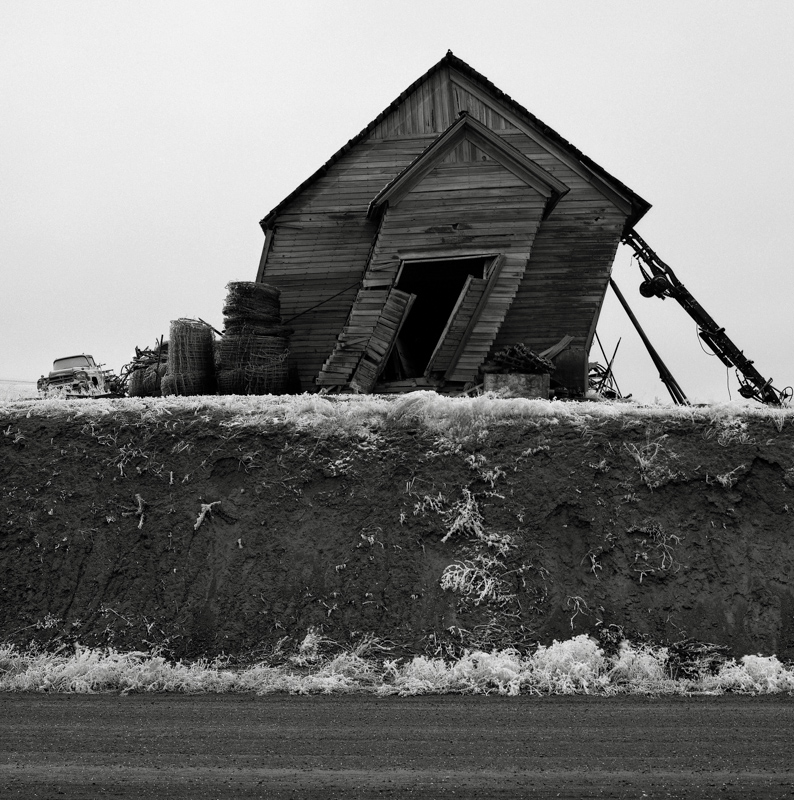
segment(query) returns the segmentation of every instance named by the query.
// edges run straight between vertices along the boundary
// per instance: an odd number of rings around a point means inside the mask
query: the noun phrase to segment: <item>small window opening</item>
[[[486,265],[493,259],[483,257],[464,259],[451,259],[435,261],[407,262],[403,266],[396,285],[397,289],[416,295],[416,299],[404,323],[382,377],[386,381],[423,376],[432,355],[458,299],[468,276],[484,278]]]

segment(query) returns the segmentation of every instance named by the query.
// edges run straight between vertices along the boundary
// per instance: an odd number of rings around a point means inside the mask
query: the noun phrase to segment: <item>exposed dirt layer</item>
[[[288,636],[292,647],[312,626],[334,642],[353,643],[370,632],[395,645],[395,652],[453,652],[463,647],[527,646],[620,625],[629,635],[666,643],[689,637],[731,646],[733,656],[756,652],[794,659],[794,433],[792,412],[728,408],[675,411],[616,406],[479,399],[454,401],[420,393],[397,399],[189,399],[0,404],[0,641],[142,649],[160,645],[177,657],[234,654],[250,660]]]
[[[54,797],[73,798],[290,798],[519,798],[781,798],[794,796],[790,745],[794,731],[791,698],[755,699],[733,697],[662,700],[627,698],[408,698],[381,700],[366,698],[291,698],[128,696],[13,696],[0,697],[0,792],[4,798]]]

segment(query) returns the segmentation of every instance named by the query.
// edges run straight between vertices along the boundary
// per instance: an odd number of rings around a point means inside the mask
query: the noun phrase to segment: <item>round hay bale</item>
[[[225,335],[221,341],[218,352],[218,361],[220,369],[256,368],[265,367],[275,360],[285,360],[288,349],[288,339],[284,337],[251,335],[241,336]]]
[[[178,374],[197,373],[212,375],[214,371],[213,352],[213,334],[210,327],[199,321],[187,319],[180,319],[171,322],[168,356],[168,374],[174,375]]]
[[[204,373],[194,373],[186,372],[163,376],[161,383],[161,391],[165,396],[168,387],[168,394],[173,394],[181,396],[193,396],[210,394],[214,394],[216,389],[216,382],[214,374],[211,379]]]
[[[160,394],[161,381],[166,369],[166,364],[159,365],[151,365],[144,371],[143,386],[146,396],[156,396]]]
[[[162,378],[161,385],[161,395],[166,396],[177,395],[175,381],[173,376],[167,374]]]
[[[217,372],[218,393],[222,395],[242,395],[247,394],[247,384],[245,371],[241,369],[222,369]]]
[[[145,396],[144,376],[145,370],[141,369],[136,369],[130,373],[128,383],[128,396],[135,397]]]

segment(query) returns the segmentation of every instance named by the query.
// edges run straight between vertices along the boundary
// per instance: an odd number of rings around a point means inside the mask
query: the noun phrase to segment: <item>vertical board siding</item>
[[[453,112],[456,117],[460,112],[465,111],[492,130],[500,132],[518,129],[505,117],[501,115],[490,106],[485,104],[479,99],[455,83],[451,83],[450,89],[453,103]]]
[[[374,140],[422,134],[440,134],[455,121],[449,95],[448,70],[443,69],[431,76],[413,92],[394,110],[385,116],[371,132],[370,138]]]

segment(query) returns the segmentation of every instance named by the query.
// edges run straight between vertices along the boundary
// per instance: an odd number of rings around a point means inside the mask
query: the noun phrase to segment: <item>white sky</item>
[[[131,359],[134,346],[151,345],[178,317],[200,317],[220,328],[226,283],[255,278],[263,237],[258,221],[450,49],[653,205],[637,230],[778,389],[794,381],[794,344],[791,333],[794,185],[794,4],[788,0],[741,2],[617,2],[437,0],[295,0],[272,2],[45,2],[2,0],[0,10],[0,379],[36,379],[58,357],[86,351],[116,370]],[[643,299],[638,293],[639,273],[621,246],[613,273],[654,344],[691,400],[728,400],[726,368],[700,350],[693,323],[672,300]],[[609,353],[623,336],[615,367],[621,389],[645,400],[668,397],[635,333],[610,293],[598,332]]]

